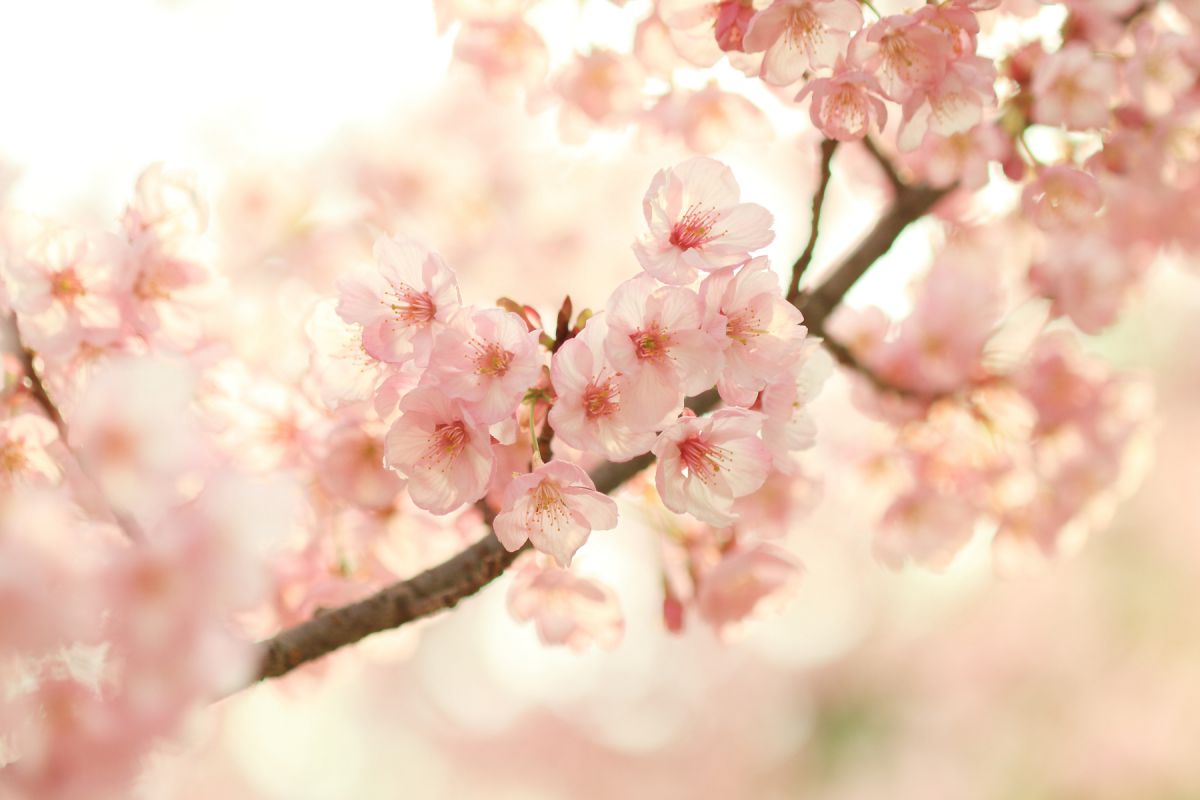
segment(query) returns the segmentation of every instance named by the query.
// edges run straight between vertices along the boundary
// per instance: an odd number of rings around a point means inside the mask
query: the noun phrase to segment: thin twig
[[[880,149],[876,142],[868,135],[862,141],[865,148],[878,164],[894,191],[898,193],[908,188],[907,183],[902,179],[891,160]]]
[[[100,484],[84,462],[73,451],[70,446],[67,425],[59,409],[49,395],[35,362],[36,354],[33,350],[25,345],[15,316],[9,316],[8,321],[11,341],[22,366],[26,388],[34,401],[55,426],[63,446],[70,454],[84,476],[99,490]],[[145,535],[139,524],[130,515],[110,506],[108,510],[114,521],[131,542],[140,542],[145,540]]]
[[[801,278],[813,259],[818,238],[824,201],[832,175],[832,160],[840,142],[833,139],[825,139],[821,145],[820,177],[813,196],[809,237],[806,246],[793,266],[789,288],[786,296],[789,302],[794,302],[799,295]]]
[[[839,364],[866,379],[879,392],[897,396],[923,403],[931,403],[941,396],[921,393],[892,383],[858,358],[851,349],[840,341],[825,333],[821,343],[825,350],[830,353]]]

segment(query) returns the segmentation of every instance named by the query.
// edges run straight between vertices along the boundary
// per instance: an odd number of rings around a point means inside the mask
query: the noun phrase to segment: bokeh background
[[[182,736],[154,753],[139,791],[146,798],[602,798],[1200,798],[1200,419],[1200,298],[1195,277],[1171,265],[1159,271],[1121,324],[1086,347],[1147,378],[1158,398],[1143,467],[1113,519],[1070,559],[997,574],[986,541],[975,542],[946,571],[890,570],[874,559],[870,542],[890,485],[867,467],[878,430],[852,406],[845,377],[834,377],[815,408],[820,444],[805,457],[810,489],[786,505],[787,546],[806,564],[802,590],[789,604],[722,641],[700,624],[672,636],[661,627],[658,544],[631,502],[620,529],[591,541],[576,563],[615,588],[628,621],[616,650],[578,654],[545,647],[504,610],[505,578],[451,613],[380,636],[285,680],[257,687],[196,715]],[[7,206],[77,224],[103,224],[119,215],[139,171],[155,160],[193,170],[212,206],[211,254],[234,298],[214,315],[249,365],[286,384],[304,370],[304,316],[344,269],[366,260],[376,232],[416,234],[440,250],[458,271],[467,303],[509,295],[550,313],[568,292],[578,307],[600,305],[613,285],[638,271],[628,246],[640,229],[641,195],[654,171],[689,155],[682,142],[641,132],[600,132],[581,144],[562,144],[552,118],[490,95],[450,62],[449,43],[424,0],[380,2],[45,0],[0,8],[0,177]],[[716,154],[735,167],[745,196],[770,208],[778,219],[772,260],[788,265],[804,243],[816,143],[796,114],[770,104],[778,134],[738,141]],[[886,198],[861,177],[870,164],[849,151],[839,159],[815,272],[849,247]],[[909,285],[938,243],[936,225],[919,224],[849,297],[903,314]],[[608,3],[588,2],[562,16],[563,48],[573,47],[581,24],[594,36],[629,37]],[[397,552],[437,550],[416,521],[395,533]]]

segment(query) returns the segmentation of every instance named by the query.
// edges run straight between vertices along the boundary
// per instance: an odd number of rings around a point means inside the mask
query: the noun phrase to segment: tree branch
[[[409,579],[388,586],[368,598],[321,614],[260,643],[262,658],[257,680],[281,676],[301,665],[376,633],[388,630],[448,608],[479,591],[506,570],[521,552],[508,553],[490,531],[486,536],[456,556]],[[929,211],[949,190],[900,185],[891,207],[868,234],[840,264],[813,292],[792,299],[802,311],[810,333],[822,335],[826,320],[852,285],[890,248],[903,229]],[[591,476],[598,490],[608,495],[654,463],[654,455],[647,453],[623,463],[606,462],[592,471]],[[720,399],[714,389],[688,400],[688,406],[699,415],[715,407]],[[490,527],[494,513],[485,507],[484,522]]]
[[[49,396],[34,362],[35,354],[31,349],[25,346],[15,315],[10,315],[7,320],[10,336],[16,355],[20,362],[25,378],[26,387],[31,397],[56,427],[63,444],[67,443],[67,430],[65,421],[56,405]]]
[[[13,346],[25,374],[25,383],[31,397],[56,427],[62,444],[71,455],[85,477],[98,488],[99,484],[95,477],[87,468],[86,464],[74,454],[70,447],[66,422],[57,406],[50,397],[41,376],[34,363],[35,352],[24,344],[15,314],[7,318]],[[145,535],[140,526],[130,515],[110,506],[108,510],[114,521],[130,541],[137,542],[145,541]]]
[[[817,242],[825,196],[832,176],[831,170],[833,157],[837,149],[839,142],[833,139],[825,139],[821,145],[820,177],[813,196],[809,237],[806,246],[793,266],[790,283],[786,296],[789,302],[794,302],[799,295],[801,278],[811,263]]]
[[[904,229],[910,224],[923,216],[951,190],[921,186],[905,187],[898,191],[891,206],[866,237],[814,291],[797,299],[796,304],[804,314],[809,331],[818,335],[823,335],[826,320],[852,286],[858,281],[873,264],[889,250]]]

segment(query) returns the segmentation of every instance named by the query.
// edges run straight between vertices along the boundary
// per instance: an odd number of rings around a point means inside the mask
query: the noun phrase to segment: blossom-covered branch
[[[328,610],[261,643],[262,660],[258,679],[279,677],[297,667],[372,634],[392,629],[448,608],[479,591],[506,570],[522,551],[509,552],[491,532],[452,558],[409,579],[393,584],[365,599],[340,608]],[[812,333],[822,331],[826,320],[849,288],[888,250],[905,227],[924,215],[946,192],[919,186],[901,188],[889,208],[866,236],[813,292],[800,295],[795,301]],[[609,494],[655,462],[652,452],[621,462],[607,462],[592,471],[591,477],[597,491]],[[721,399],[714,389],[690,399],[687,406],[698,415],[714,409]],[[491,514],[484,514],[484,523],[491,526]],[[822,148],[831,158],[833,147]],[[823,193],[827,177],[818,192]]]

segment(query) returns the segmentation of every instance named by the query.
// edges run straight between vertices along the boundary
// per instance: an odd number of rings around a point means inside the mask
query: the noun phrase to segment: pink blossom
[[[604,352],[604,342],[609,330],[604,315],[590,318],[581,334],[567,341],[555,354],[551,368],[551,378],[557,399],[549,412],[549,420],[557,437],[570,446],[584,451],[602,454],[609,459],[623,461],[648,451],[656,436],[652,429],[635,427],[632,419],[635,415],[626,402],[626,378],[613,367]]]
[[[711,67],[722,59],[723,49],[716,35],[717,22],[723,10],[728,28],[724,30],[726,43],[732,46],[740,17],[734,3],[709,0],[661,0],[657,5],[663,22],[668,28],[671,41],[675,49],[684,60],[697,67]],[[724,48],[725,51],[739,48]]]
[[[923,393],[936,394],[962,387],[977,370],[984,346],[993,332],[1001,314],[1003,299],[996,274],[988,269],[942,260],[935,263],[923,282],[912,313],[901,325],[896,339],[887,346],[882,355],[885,375],[898,380],[899,384]]]
[[[653,449],[658,459],[655,482],[664,505],[676,513],[688,513],[700,520],[716,526],[725,526],[737,521],[732,511],[734,500],[757,490],[765,481],[771,462],[770,453],[758,436],[763,422],[760,414],[739,409],[722,409],[707,417],[684,416],[661,434]]]
[[[327,443],[328,449],[322,461],[318,475],[323,485],[335,494],[349,502],[362,508],[382,510],[393,507],[397,497],[404,485],[398,475],[384,466],[384,444],[379,430],[373,431],[357,420],[350,419],[335,428],[329,435]]]
[[[114,341],[120,334],[121,318],[116,299],[113,270],[118,243],[111,237],[90,237],[73,231],[51,230],[39,235],[25,251],[12,259],[8,265],[9,289],[13,309],[17,312],[22,334],[30,345],[45,357],[62,358],[70,356],[82,344],[102,345]]]
[[[1026,186],[1022,196],[1022,203],[1026,214],[1035,225],[1044,230],[1055,231],[1080,227],[1094,219],[1104,203],[1103,192],[1097,180],[1090,174],[1070,166],[1060,165],[1042,169],[1035,180]]]
[[[1110,119],[1110,109],[1118,87],[1117,71],[1110,59],[1097,56],[1086,45],[1077,42],[1066,45],[1062,50],[1048,55],[1039,62],[1034,72],[1032,88],[1035,98],[1032,115],[1036,122],[1048,125],[1060,125],[1076,130],[1107,127]]]
[[[642,106],[642,88],[645,78],[640,66],[632,56],[604,50],[597,50],[586,55],[578,55],[552,80],[553,89],[564,101],[559,113],[559,129],[568,141],[583,141],[593,125],[617,126],[627,123]]]
[[[945,137],[965,132],[982,122],[984,107],[994,100],[995,65],[990,59],[969,55],[956,60],[935,80],[921,86],[912,92],[903,103],[903,116],[898,136],[898,142],[902,150],[912,150],[919,146],[929,132]]]
[[[699,583],[696,600],[699,613],[722,636],[726,636],[738,625],[769,605],[778,606],[794,595],[798,583],[804,572],[803,568],[791,554],[776,545],[765,543],[757,543],[748,547],[740,547],[724,555],[712,570],[704,574]]]
[[[362,325],[345,322],[335,311],[336,301],[330,298],[317,304],[306,322],[305,332],[311,344],[310,367],[321,401],[332,408],[370,399],[389,377],[400,370],[368,353],[363,345]],[[394,407],[394,403],[380,415],[386,416]],[[417,383],[414,375],[411,379],[411,388]]]
[[[160,358],[124,356],[104,362],[89,381],[71,415],[69,431],[71,447],[98,482],[109,505],[144,519],[157,519],[181,500],[181,478],[203,466],[209,455],[194,409],[196,394],[196,372],[189,362]],[[130,393],[130,386],[139,386],[139,391]]]
[[[922,143],[905,161],[916,174],[922,177],[925,182],[938,187],[947,187],[957,183],[961,188],[973,191],[981,188],[989,181],[989,163],[994,162],[1005,162],[1013,153],[1012,139],[995,125],[983,124],[964,132],[943,136],[933,133],[928,134]]]
[[[718,0],[714,31],[717,43],[722,51],[744,51],[744,39],[752,20],[757,13],[752,0]]]
[[[604,346],[607,357],[624,378],[620,388],[622,401],[632,423],[638,429],[659,428],[679,411],[685,396],[698,393],[712,386],[721,370],[720,345],[714,337],[700,328],[701,308],[696,292],[680,287],[659,287],[648,275],[641,275],[618,286],[609,300],[606,312],[608,330]]]
[[[867,69],[878,73],[881,85],[891,99],[902,103],[919,88],[936,82],[944,75],[953,56],[954,44],[943,32],[927,24],[927,20],[914,15],[898,14],[884,17],[866,29],[865,40],[856,39],[855,46],[861,46]]]
[[[1099,233],[1092,232],[1082,235],[1070,235],[1069,241],[1055,238],[1048,245],[1045,254],[1030,267],[1029,281],[1037,291],[1051,300],[1053,313],[1068,316],[1083,332],[1096,334],[1115,321],[1127,298],[1139,281],[1145,269],[1144,263],[1116,249],[1111,241]]]
[[[776,85],[788,85],[800,79],[808,70],[832,66],[838,57],[845,52],[852,33],[858,30],[863,21],[861,5],[855,0],[775,0],[769,7],[755,15],[746,32],[743,44],[747,52],[766,51],[762,67],[762,79]]]
[[[413,241],[380,237],[373,247],[378,269],[339,279],[338,284],[340,295],[337,311],[345,321],[363,326],[363,344],[368,353],[384,361],[400,363],[415,357],[421,362],[428,357],[435,333],[445,326],[460,306],[460,297],[454,274],[441,258]]]
[[[650,232],[634,245],[634,252],[642,266],[649,274],[665,283],[677,285],[687,284],[696,278],[698,270],[707,272],[744,262],[752,252],[769,244],[774,238],[771,213],[759,205],[739,202],[741,192],[729,167],[712,159],[698,157],[655,174],[642,204]]]
[[[860,140],[873,130],[882,130],[887,120],[887,110],[881,98],[883,91],[875,77],[855,63],[839,57],[830,76],[817,78],[807,83],[796,97],[798,103],[811,94],[810,117],[813,123],[826,137],[842,141]]]
[[[57,481],[61,475],[61,469],[47,451],[47,446],[58,439],[58,433],[53,423],[43,417],[29,413],[22,413],[0,421],[0,486],[11,490],[14,485],[48,485]]]
[[[118,293],[123,316],[130,328],[149,340],[182,349],[189,349],[198,343],[202,334],[200,319],[201,303],[201,289],[212,282],[211,271],[200,263],[165,250],[157,238],[144,236],[132,241],[117,259],[114,287]]]
[[[940,494],[922,488],[903,495],[894,502],[885,514],[873,548],[877,558],[892,569],[899,569],[909,560],[930,569],[939,570],[946,569],[971,538],[979,511],[962,497],[952,494]]]
[[[385,438],[385,458],[387,465],[408,478],[409,493],[416,506],[436,514],[445,514],[464,504],[478,501],[486,492],[495,461],[487,429],[474,420],[458,401],[446,396],[438,388],[422,387],[408,393],[399,404],[401,415],[392,425]]]
[[[800,356],[800,345],[806,334],[801,313],[784,298],[778,276],[771,270],[765,257],[757,257],[738,269],[732,267],[710,274],[702,283],[699,290],[704,314],[704,328],[719,337],[724,351],[724,366],[717,384],[721,396],[727,403],[747,407],[753,404],[759,392],[782,372],[787,372]]]
[[[600,583],[553,566],[541,567],[530,558],[517,571],[508,593],[508,610],[518,621],[534,621],[540,640],[545,644],[564,644],[576,651],[584,651],[593,643],[603,649],[611,649],[619,643],[624,633],[625,622],[616,598],[612,591]]]
[[[809,407],[834,369],[832,359],[816,340],[808,339],[803,344],[799,369],[788,372],[767,384],[761,396],[761,409],[765,416],[763,428],[763,440],[772,453],[775,469],[788,474],[795,472],[795,466],[788,454],[812,447],[816,441],[816,425],[809,412]]]
[[[508,19],[471,21],[464,23],[455,42],[455,58],[476,67],[488,88],[507,94],[519,88],[531,88],[541,83],[547,72],[549,56],[541,34],[517,15]]]
[[[459,313],[438,336],[433,349],[426,378],[428,383],[438,385],[444,393],[457,399],[477,422],[488,424],[499,422],[514,412],[530,386],[536,382],[542,365],[541,351],[538,342],[539,331],[529,331],[523,320],[514,313],[498,309],[466,310]]]
[[[1191,37],[1157,30],[1150,24],[1141,24],[1135,32],[1136,53],[1124,63],[1123,72],[1131,93],[1145,111],[1153,115],[1165,113],[1171,110],[1182,96],[1195,85],[1200,67],[1195,40]]]
[[[740,94],[723,90],[711,84],[693,93],[678,89],[667,95],[648,113],[647,118],[667,133],[681,136],[689,149],[702,154],[714,152],[732,141],[758,141],[768,139],[774,130],[761,109]]]
[[[552,556],[561,568],[568,567],[575,553],[586,541],[592,530],[609,530],[617,525],[617,505],[612,499],[596,491],[594,483],[582,468],[569,462],[554,460],[512,480],[504,494],[503,509],[496,517],[493,526],[496,536],[508,551],[516,551],[529,540],[537,550]]]
[[[208,224],[208,209],[196,185],[194,176],[185,172],[167,171],[162,163],[156,163],[144,170],[137,179],[134,197],[125,212],[122,222],[127,236],[132,241],[148,236],[170,250],[203,233]]]

